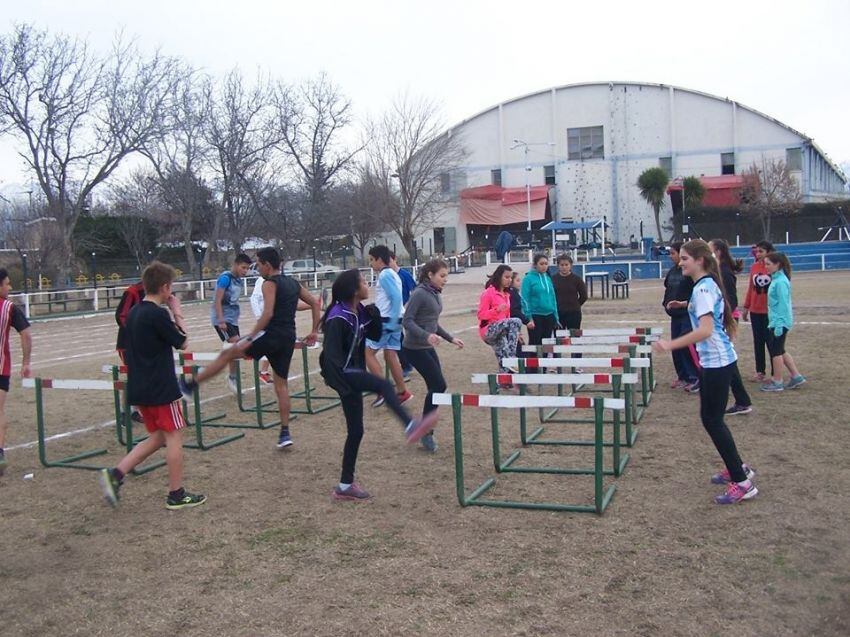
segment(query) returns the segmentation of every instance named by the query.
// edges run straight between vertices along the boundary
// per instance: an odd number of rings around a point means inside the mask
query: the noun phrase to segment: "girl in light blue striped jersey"
[[[717,504],[732,504],[756,497],[758,491],[752,480],[756,472],[741,460],[734,439],[724,420],[732,379],[737,370],[737,355],[730,339],[734,335],[736,327],[731,308],[725,299],[718,264],[708,244],[700,239],[683,244],[680,254],[680,264],[684,275],[690,277],[695,282],[688,306],[688,311],[693,331],[673,340],[659,340],[653,347],[659,352],[667,352],[696,344],[702,369],[700,388],[700,415],[703,425],[724,462],[725,468],[710,479],[713,484],[727,485],[726,492],[713,498]]]

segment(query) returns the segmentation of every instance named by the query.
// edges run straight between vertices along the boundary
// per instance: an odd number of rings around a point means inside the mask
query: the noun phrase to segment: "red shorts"
[[[138,406],[144,421],[145,427],[150,434],[158,431],[172,432],[186,427],[182,412],[180,401],[179,400],[167,405],[147,406]]]

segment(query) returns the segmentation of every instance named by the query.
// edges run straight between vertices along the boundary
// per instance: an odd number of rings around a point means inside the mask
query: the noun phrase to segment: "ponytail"
[[[771,252],[765,256],[765,260],[769,260],[773,263],[779,266],[789,280],[791,279],[792,269],[788,256],[781,252]]]
[[[724,305],[723,320],[723,325],[724,329],[730,338],[734,338],[737,328],[737,324],[734,319],[733,315],[733,311],[729,304],[720,273],[720,269],[718,263],[713,254],[708,243],[702,240],[693,240],[686,243],[682,246],[682,251],[686,252],[694,261],[702,258],[704,271],[715,283],[721,291]]]

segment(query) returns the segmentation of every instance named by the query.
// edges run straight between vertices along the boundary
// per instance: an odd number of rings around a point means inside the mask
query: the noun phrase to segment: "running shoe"
[[[140,411],[132,411],[131,414],[131,420],[136,423],[143,424],[144,424],[144,419]]]
[[[766,392],[780,392],[784,391],[785,387],[781,381],[770,380],[770,381],[764,384],[760,388],[760,390]]]
[[[403,378],[404,382],[410,382],[411,378],[412,378],[413,370],[411,367],[410,369],[406,369],[402,370]]]
[[[418,441],[425,435],[433,430],[438,417],[436,409],[419,419],[411,420],[405,429],[405,435],[408,444],[412,444]]]
[[[687,384],[683,387],[684,391],[690,394],[695,394],[699,393],[700,387],[700,380],[695,381]]]
[[[431,453],[436,453],[438,446],[434,438],[433,431],[426,434],[421,438],[420,443],[423,448],[427,451]]]
[[[405,392],[397,394],[400,404],[404,404],[408,402],[413,399],[413,395],[410,391],[406,390]]]
[[[271,373],[267,371],[264,371],[259,373],[259,377],[262,382],[266,384],[273,384],[273,379]]]
[[[4,474],[7,462],[6,461],[5,455],[4,451],[0,450],[0,477]]]
[[[278,449],[283,449],[291,446],[294,444],[292,440],[290,432],[288,427],[282,429],[279,435],[277,446]]]
[[[761,372],[758,372],[751,377],[750,381],[756,383],[764,383],[770,378]]]
[[[750,480],[741,484],[733,482],[728,483],[725,493],[714,498],[715,503],[721,505],[738,503],[752,498],[759,494],[756,487]]]
[[[237,380],[235,376],[228,375],[226,381],[227,386],[231,393],[235,394],[239,394],[239,389],[237,385]]]
[[[792,377],[789,381],[784,387],[786,389],[794,389],[798,388],[802,385],[808,381],[803,375],[797,375],[799,376]]]
[[[179,388],[183,397],[187,401],[192,401],[194,397],[194,392],[197,384],[193,381],[180,377],[178,381]]]
[[[371,408],[376,408],[380,407],[384,404],[385,400],[383,396],[378,394],[371,404]]]
[[[99,479],[105,501],[112,507],[116,507],[120,498],[120,492],[121,482],[115,476],[112,469],[103,468],[99,474]]]
[[[752,412],[752,406],[746,406],[736,404],[726,410],[724,415],[743,415],[748,414]]]
[[[360,487],[357,483],[353,483],[343,490],[337,485],[332,492],[332,498],[336,501],[358,501],[362,502],[371,498],[371,495]]]
[[[673,389],[682,389],[687,383],[688,382],[678,379],[672,382],[671,381],[670,388]]]
[[[710,480],[712,484],[719,484],[724,485],[729,483],[731,479],[728,469],[725,468],[718,473],[713,475]],[[751,467],[745,463],[741,465],[745,472],[747,480],[750,480],[755,477],[756,473],[752,467]]]
[[[175,499],[169,496],[166,501],[166,508],[170,510],[175,510],[187,508],[190,508],[204,504],[207,499],[205,495],[198,494],[194,494],[184,491],[182,497]]]

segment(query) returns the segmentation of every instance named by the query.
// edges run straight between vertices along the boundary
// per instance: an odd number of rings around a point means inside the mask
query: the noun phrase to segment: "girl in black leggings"
[[[355,467],[360,443],[363,435],[363,392],[372,392],[384,396],[387,405],[405,427],[405,433],[408,443],[413,443],[432,430],[436,420],[436,412],[432,412],[419,419],[413,419],[400,403],[396,393],[386,379],[367,373],[365,366],[364,338],[380,338],[382,327],[380,315],[374,306],[364,307],[361,302],[369,297],[369,288],[357,269],[342,272],[332,286],[332,300],[320,323],[324,338],[320,362],[321,373],[326,383],[339,394],[347,428],[347,435],[344,447],[340,483],[333,489],[332,496],[335,500],[365,501],[371,496],[354,481]]]
[[[448,278],[448,265],[440,259],[433,259],[421,268],[418,287],[412,292],[404,313],[403,324],[405,335],[403,349],[407,359],[425,380],[428,390],[423,407],[423,417],[437,409],[432,402],[432,394],[444,392],[447,387],[435,347],[443,340],[453,343],[459,350],[464,347],[463,341],[454,337],[440,326],[438,321],[442,308],[441,292]],[[437,447],[431,431],[421,438],[421,445],[429,452],[436,452]]]
[[[693,278],[695,284],[688,307],[688,311],[693,331],[671,341],[662,339],[653,345],[658,352],[670,351],[696,344],[702,368],[700,391],[700,415],[702,423],[726,467],[710,479],[713,484],[726,485],[726,492],[715,497],[716,504],[734,504],[754,497],[759,493],[752,479],[755,474],[753,469],[741,461],[734,439],[724,420],[732,379],[737,373],[737,355],[730,339],[735,333],[736,326],[729,303],[724,297],[718,264],[706,242],[697,239],[683,245],[679,255],[683,275]]]

